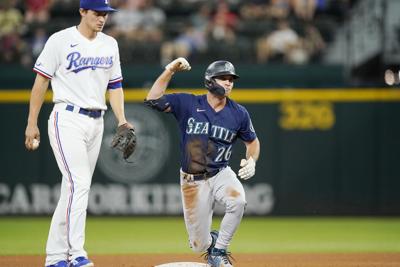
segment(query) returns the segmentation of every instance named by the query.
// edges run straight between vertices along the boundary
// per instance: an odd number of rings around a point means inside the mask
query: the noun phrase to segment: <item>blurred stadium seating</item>
[[[230,11],[236,18],[235,25],[227,25],[232,29],[235,36],[233,41],[226,40],[222,37],[216,37],[213,28],[215,28],[214,17],[218,10],[218,4],[224,1],[154,0],[115,0],[111,3],[121,10],[127,8],[127,2],[135,2],[130,5],[131,10],[141,9],[140,5],[147,5],[152,8],[158,8],[166,15],[166,20],[160,27],[162,34],[162,40],[135,39],[118,36],[124,63],[132,63],[157,64],[161,62],[160,48],[165,42],[172,41],[184,31],[185,26],[191,23],[193,18],[202,5],[206,5],[210,8],[207,29],[203,29],[208,47],[201,51],[194,51],[189,55],[193,63],[206,63],[217,58],[227,58],[245,63],[255,62],[255,40],[271,32],[275,27],[277,20],[283,19],[287,20],[300,37],[304,37],[304,25],[311,22],[320,32],[324,40],[329,43],[334,39],[334,31],[343,21],[347,9],[353,1],[336,1],[328,0],[315,2],[320,3],[316,8],[315,14],[310,21],[297,17],[294,12],[292,6],[288,6],[289,12],[287,16],[275,18],[270,10],[257,17],[247,17],[241,13],[250,5],[256,5],[256,8],[267,10],[273,1],[225,1]],[[30,65],[37,55],[31,49],[35,45],[37,29],[42,29],[47,37],[57,31],[72,25],[79,23],[79,1],[75,0],[4,0],[0,5],[0,15],[2,19],[1,34],[1,41],[2,51],[10,50],[10,30],[4,29],[6,25],[13,29],[12,35],[19,35],[19,42],[24,43],[25,48],[14,52],[7,56],[2,55],[1,62],[17,61],[23,64]],[[28,18],[29,3],[37,4],[43,3],[43,12],[48,13],[43,19],[39,19],[37,13]],[[118,25],[111,14],[105,32],[112,34],[112,29]],[[21,19],[12,19],[7,15],[12,12]],[[319,61],[322,57],[312,57],[313,61]],[[7,18],[14,22],[7,22]],[[226,19],[223,14],[222,20]]]
[[[363,1],[347,0],[224,0],[217,1],[192,0],[111,0],[111,4],[121,11],[111,15],[104,31],[119,40],[121,58],[124,65],[139,64],[162,66],[174,57],[181,56],[187,57],[193,65],[199,64],[203,65],[220,58],[230,60],[238,64],[249,64],[268,65],[272,64],[295,65],[319,64],[324,65],[339,65],[349,72],[345,76],[350,77],[349,86],[353,80],[354,85],[378,85],[386,68],[400,63],[400,58],[393,56],[393,50],[400,46],[398,38],[399,27],[393,19],[400,6],[393,0],[367,0]],[[47,38],[54,32],[79,23],[79,0],[2,0],[0,4],[0,65],[17,64],[30,68],[41,50]],[[271,48],[268,39],[275,31],[280,21],[286,21],[295,37],[294,43],[286,44],[282,41],[277,43],[282,47],[277,51]],[[372,42],[366,38],[370,32],[377,33]],[[375,44],[377,51],[373,56],[368,53]],[[274,38],[284,38],[282,33]]]

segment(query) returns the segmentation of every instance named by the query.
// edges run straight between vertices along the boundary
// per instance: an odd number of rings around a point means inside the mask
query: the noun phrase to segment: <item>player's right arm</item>
[[[44,101],[45,95],[49,85],[49,79],[39,74],[37,74],[34,84],[31,91],[30,100],[29,112],[26,130],[25,133],[25,145],[28,150],[36,150],[33,146],[33,139],[40,141],[40,132],[37,124],[38,120],[39,113]]]
[[[146,100],[155,100],[160,98],[164,95],[170,81],[174,73],[171,71],[167,69],[166,68],[163,72],[157,79],[152,86],[150,90],[147,95]]]
[[[186,59],[185,59],[181,57],[174,60],[166,66],[164,71],[163,72],[157,79],[152,86],[150,90],[147,95],[146,100],[155,100],[159,99],[164,95],[170,81],[175,72],[187,70],[190,70],[191,68],[189,64]]]

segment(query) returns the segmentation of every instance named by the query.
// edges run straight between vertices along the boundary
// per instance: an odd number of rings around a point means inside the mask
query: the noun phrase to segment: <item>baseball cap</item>
[[[89,10],[99,11],[108,12],[113,12],[117,10],[109,6],[109,1],[111,0],[80,0],[80,8],[86,9]]]

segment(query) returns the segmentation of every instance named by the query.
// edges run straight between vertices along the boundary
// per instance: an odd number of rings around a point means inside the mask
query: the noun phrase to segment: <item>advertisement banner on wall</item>
[[[261,144],[261,154],[256,166],[256,174],[252,179],[241,181],[245,189],[247,202],[246,213],[254,216],[278,215],[400,215],[400,196],[397,190],[400,186],[398,160],[400,125],[397,121],[400,116],[400,93],[396,90],[372,89],[323,89],[319,90],[236,90],[232,96],[248,109]],[[179,179],[180,157],[178,126],[173,116],[152,110],[139,101],[143,96],[143,91],[126,91],[127,104],[125,108],[127,117],[135,126],[137,137],[137,150],[126,162],[117,151],[111,149],[110,144],[116,128],[115,118],[111,111],[107,111],[104,117],[105,127],[101,150],[93,177],[88,206],[88,213],[99,215],[174,215],[182,213]],[[3,103],[0,107],[1,120],[8,130],[0,131],[0,138],[4,140],[0,160],[2,166],[0,176],[0,215],[52,214],[58,200],[61,178],[47,135],[47,119],[52,109],[51,97],[42,108],[39,124],[41,135],[40,148],[34,152],[27,152],[24,146],[24,135],[28,110],[25,98],[18,102]],[[239,139],[233,147],[230,165],[234,172],[238,172],[240,160],[245,156],[245,147]],[[3,96],[0,99],[17,99],[21,94]],[[216,214],[221,213],[223,206],[217,206]]]

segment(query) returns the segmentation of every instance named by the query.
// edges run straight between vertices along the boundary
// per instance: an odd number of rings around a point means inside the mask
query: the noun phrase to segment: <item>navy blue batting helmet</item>
[[[234,77],[232,78],[236,79],[240,77],[236,74],[235,69],[232,63],[228,61],[223,60],[219,60],[212,63],[207,67],[205,74],[205,85],[208,90],[212,93],[213,93],[217,95],[225,95],[225,89],[217,84],[214,79],[215,78],[221,76],[229,75]]]

